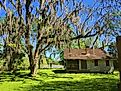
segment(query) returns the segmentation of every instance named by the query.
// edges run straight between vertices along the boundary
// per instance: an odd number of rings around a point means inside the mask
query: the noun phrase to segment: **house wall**
[[[97,72],[108,72],[111,68],[113,65],[113,61],[111,59],[109,62],[109,66],[106,66],[106,64],[105,60],[98,60],[98,66],[95,66],[94,61],[95,60],[88,60],[87,63],[87,69],[82,69],[81,66],[81,59],[79,62],[79,69],[80,71],[84,71]],[[82,61],[84,61],[83,59]]]
[[[76,63],[76,61],[74,60],[73,61],[66,60],[65,62],[66,62],[65,68],[67,71],[82,71],[82,72],[109,72],[110,69],[111,69],[111,67],[113,67],[113,60],[111,60],[109,61],[109,66],[106,66],[106,63],[105,60],[98,60],[98,66],[95,66],[94,60],[87,60],[87,69],[83,69],[81,68],[81,61],[85,61],[85,60],[79,60],[79,63]],[[75,67],[76,67],[76,70]],[[79,66],[77,67],[77,66]],[[79,69],[78,68],[79,67]],[[79,65],[78,64],[79,64]],[[74,68],[73,67],[74,67]]]

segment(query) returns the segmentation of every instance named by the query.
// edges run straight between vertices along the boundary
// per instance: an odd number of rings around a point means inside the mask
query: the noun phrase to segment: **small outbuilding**
[[[65,70],[69,72],[69,71],[80,72],[103,72],[108,73],[106,72],[110,73],[113,72],[114,69],[113,60],[111,57],[112,56],[107,55],[106,52],[102,51],[104,50],[98,49],[92,49],[88,48],[84,49],[72,49],[68,48],[70,49],[65,49],[64,52],[64,56]]]

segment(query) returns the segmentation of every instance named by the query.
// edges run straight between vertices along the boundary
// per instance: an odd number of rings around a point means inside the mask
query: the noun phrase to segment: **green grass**
[[[17,74],[7,73],[1,73],[0,76],[0,91],[117,91],[117,84],[119,81],[119,74],[118,72],[114,72],[114,74],[102,74],[96,73],[98,74],[90,73],[91,74],[87,73],[54,73],[52,69],[42,69],[44,70],[39,70],[37,76],[32,78],[27,75],[30,72],[28,71],[22,71],[15,73]]]

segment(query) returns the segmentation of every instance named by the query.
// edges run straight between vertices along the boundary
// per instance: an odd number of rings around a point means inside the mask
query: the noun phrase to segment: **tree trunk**
[[[12,50],[9,48],[7,48],[7,58],[6,56],[7,64],[7,69],[8,71],[12,71],[13,69],[13,64],[12,60],[13,62],[12,54]]]
[[[29,59],[30,67],[30,76],[35,75],[35,71],[34,73],[35,69],[34,71],[34,65],[33,67],[34,63],[34,59],[32,50],[33,48],[30,42],[30,38],[31,24],[31,14],[29,10],[31,2],[31,0],[26,0],[26,6],[25,4],[26,12],[26,18],[25,16],[26,22],[26,28],[25,37],[26,47],[28,51],[28,53],[27,51]]]
[[[8,71],[12,71],[12,61],[10,57],[10,55],[8,55],[7,58],[7,69]]]
[[[29,58],[30,68],[30,76],[35,76],[37,72],[38,67],[38,63],[39,59],[38,56],[38,52],[35,53],[35,55],[31,55],[33,54],[31,49],[30,54],[29,56],[28,54]]]
[[[117,44],[118,56],[118,62],[120,75],[120,81],[118,85],[118,91],[121,91],[121,36],[119,36],[116,38]]]
[[[40,55],[38,61],[38,69],[42,68],[40,67],[42,59],[42,55]]]
[[[38,69],[40,69],[41,60],[39,58],[38,63]]]
[[[30,64],[30,74],[31,76],[35,76],[37,74],[38,64],[38,58],[33,59],[35,60],[30,60],[34,63],[32,64]]]

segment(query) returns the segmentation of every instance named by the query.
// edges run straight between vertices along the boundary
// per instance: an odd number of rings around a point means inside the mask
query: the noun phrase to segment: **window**
[[[97,66],[98,66],[98,60],[94,60],[94,65]]]
[[[109,66],[109,60],[106,60],[106,66]]]

